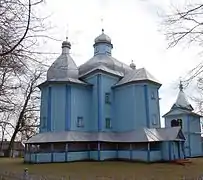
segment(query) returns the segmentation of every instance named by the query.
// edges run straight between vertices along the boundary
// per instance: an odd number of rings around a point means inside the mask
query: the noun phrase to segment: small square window
[[[77,120],[77,127],[84,127],[84,124],[83,117],[78,117]]]
[[[153,90],[151,93],[151,99],[156,99],[155,96],[155,92]]]
[[[105,102],[106,104],[110,104],[110,93],[105,93]]]
[[[106,120],[106,127],[107,129],[111,129],[111,119],[109,118],[104,119]]]

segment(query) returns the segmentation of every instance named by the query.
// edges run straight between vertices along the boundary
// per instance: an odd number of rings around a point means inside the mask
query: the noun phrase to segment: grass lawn
[[[0,172],[5,170],[15,172],[22,172],[24,168],[28,168],[28,172],[43,175],[63,176],[64,175],[69,176],[74,180],[86,179],[90,180],[90,179],[94,180],[96,176],[100,176],[107,177],[101,179],[115,179],[130,180],[135,179],[140,180],[144,179],[165,180],[175,180],[182,179],[182,177],[193,178],[203,175],[203,158],[199,158],[191,159],[191,163],[184,166],[175,164],[165,163],[160,163],[148,164],[132,162],[79,162],[69,163],[37,164],[32,165],[30,164],[23,164],[23,159],[14,159],[0,158]]]

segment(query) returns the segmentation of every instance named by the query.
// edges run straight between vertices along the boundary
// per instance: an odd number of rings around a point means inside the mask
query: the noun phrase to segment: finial
[[[67,25],[66,30],[66,41],[68,41],[69,31],[69,25],[67,23],[66,27]]]
[[[183,91],[183,87],[182,80],[180,80],[179,89],[181,91]]]
[[[130,67],[135,70],[136,69],[136,65],[135,65],[133,60],[131,60],[131,62]]]
[[[103,22],[103,18],[101,18],[101,23],[102,29],[102,33],[104,33]]]

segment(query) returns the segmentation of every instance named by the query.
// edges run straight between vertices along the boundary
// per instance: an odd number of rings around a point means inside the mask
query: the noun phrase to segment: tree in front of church
[[[182,45],[203,47],[203,3],[199,1],[194,1],[189,3],[185,1],[185,5],[177,7],[173,7],[173,9],[170,14],[167,15],[163,17],[163,21],[162,24],[164,29],[164,33],[166,37],[168,44],[168,48],[172,48],[178,45]],[[198,110],[199,108],[199,113],[203,114],[203,76],[202,78],[203,72],[203,62],[197,66],[192,68],[190,72],[187,74],[189,74],[188,78],[183,81],[184,82],[186,86],[192,82],[196,82],[194,83],[197,84],[197,88],[200,93],[198,98],[193,96],[193,100],[197,103]]]

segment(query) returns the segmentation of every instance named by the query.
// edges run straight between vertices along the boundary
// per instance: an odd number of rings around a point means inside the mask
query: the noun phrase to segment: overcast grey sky
[[[133,59],[138,69],[144,67],[159,80],[162,84],[160,91],[160,99],[161,116],[169,110],[174,102],[178,93],[177,83],[180,77],[184,77],[187,72],[197,64],[199,63],[201,59],[197,54],[198,50],[194,47],[190,47],[189,49],[184,49],[180,46],[168,50],[166,41],[163,32],[159,32],[161,19],[160,15],[171,10],[172,5],[180,7],[185,3],[185,0],[172,0],[91,0],[47,0],[45,6],[47,14],[53,14],[49,19],[54,27],[51,35],[58,39],[65,39],[68,30],[69,39],[72,43],[72,55],[77,65],[80,65],[89,59],[93,56],[93,46],[94,38],[100,34],[103,27],[106,34],[110,36],[114,47],[112,55],[119,60],[129,65],[132,59]],[[52,52],[60,53],[61,49],[61,42],[54,42],[45,44],[47,51]],[[57,56],[50,58],[48,63],[51,64]],[[103,23],[100,21],[103,17]],[[185,93],[189,93],[187,89]]]

